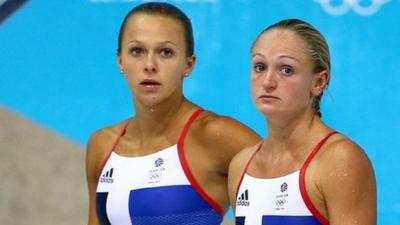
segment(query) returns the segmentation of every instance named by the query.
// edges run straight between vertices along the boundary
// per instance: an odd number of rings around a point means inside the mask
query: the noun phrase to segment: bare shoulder
[[[356,143],[343,135],[339,134],[332,137],[330,141],[326,145],[324,150],[323,150],[320,158],[322,163],[325,165],[329,165],[330,167],[338,169],[349,166],[350,167],[354,167],[367,168],[372,167],[371,163],[368,157],[362,148]]]
[[[87,146],[86,159],[87,169],[93,172],[97,173],[100,165],[107,155],[111,149],[113,144],[123,129],[127,122],[128,121],[123,121],[119,123],[98,130],[91,135],[88,142]]]
[[[96,148],[97,149],[101,150],[104,146],[105,147],[112,142],[115,137],[119,134],[120,134],[124,127],[127,121],[122,121],[120,123],[106,127],[103,128],[96,131],[90,136],[87,147],[88,151],[96,151]]]
[[[231,161],[229,167],[229,177],[235,180],[240,178],[239,177],[243,172],[244,171],[247,164],[250,160],[250,159],[258,149],[259,143],[255,144],[257,145],[250,146],[244,149],[234,156]]]
[[[336,185],[333,183],[337,182],[348,181],[350,177],[352,182],[361,182],[367,176],[374,176],[372,165],[368,157],[362,148],[356,143],[345,136],[340,134],[338,134],[329,139],[323,148],[317,161],[320,166],[318,166],[318,170],[326,185]],[[339,179],[332,179],[337,178]]]
[[[327,210],[327,215],[329,215],[329,220],[331,224],[346,224],[356,220],[361,224],[375,224],[376,218],[376,185],[375,176],[372,165],[366,154],[362,148],[354,142],[342,135],[336,135],[326,145],[321,153],[317,167],[315,167],[320,179],[318,185],[323,197]],[[350,210],[353,213],[349,214]]]
[[[231,118],[217,115],[208,111],[202,113],[193,125],[193,129],[191,129],[191,139],[199,149],[203,152],[207,159],[211,160],[219,172],[220,173],[226,175],[228,172],[229,164],[233,157],[240,151],[246,148],[246,147],[254,145],[260,141],[260,136],[243,124]]]
[[[210,144],[222,146],[235,146],[234,149],[242,150],[243,149],[258,142],[261,139],[259,135],[251,129],[242,123],[236,120],[226,116],[221,116],[211,112],[205,112],[203,116],[199,120],[200,129],[205,140],[210,142]]]

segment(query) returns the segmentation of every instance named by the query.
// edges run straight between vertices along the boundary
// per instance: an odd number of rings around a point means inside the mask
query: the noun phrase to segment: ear
[[[188,74],[188,75],[193,71],[196,61],[196,55],[193,54],[192,56],[188,57],[187,58],[187,64],[186,68],[184,72],[184,74]]]
[[[124,71],[124,66],[123,68],[121,53],[117,53],[117,64],[122,74]]]
[[[328,71],[326,70],[324,70],[320,72],[315,74],[314,76],[313,83],[311,91],[311,94],[314,96],[319,96],[324,91],[328,84],[330,77],[330,75]]]

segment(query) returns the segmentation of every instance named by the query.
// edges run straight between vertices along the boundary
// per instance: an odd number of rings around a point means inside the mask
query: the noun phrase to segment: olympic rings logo
[[[284,199],[279,199],[275,201],[276,206],[280,207],[284,205],[286,202],[286,200]]]
[[[160,179],[160,178],[162,174],[160,173],[152,173],[154,174],[150,174],[149,177],[150,180]]]
[[[363,16],[367,16],[372,15],[379,11],[382,5],[387,3],[392,0],[371,0],[369,4],[363,5],[362,6],[360,2],[363,0],[342,0],[340,5],[333,5],[331,0],[314,0],[314,1],[319,3],[325,11],[332,15],[336,15],[336,16],[345,14],[346,13],[351,9],[358,14]]]

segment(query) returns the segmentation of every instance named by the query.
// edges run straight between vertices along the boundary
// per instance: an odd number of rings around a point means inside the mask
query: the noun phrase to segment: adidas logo
[[[248,190],[245,190],[239,197],[237,200],[236,205],[241,206],[249,206],[250,204],[249,199]]]
[[[100,178],[100,182],[103,183],[113,183],[114,179],[113,178],[113,172],[114,168],[112,168],[108,171],[105,172],[105,174],[104,172]]]

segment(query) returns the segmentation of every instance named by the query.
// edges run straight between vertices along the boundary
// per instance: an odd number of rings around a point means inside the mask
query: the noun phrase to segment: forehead
[[[265,33],[261,34],[254,45],[252,50],[252,54],[259,53],[270,55],[279,54],[288,55],[297,58],[308,58],[309,48],[306,42],[297,34],[292,30],[276,28],[265,32]]]
[[[141,13],[133,15],[128,19],[123,36],[128,39],[133,38],[137,38],[143,36],[154,38],[167,39],[171,41],[173,40],[181,42],[184,37],[184,30],[182,24],[179,20],[167,16],[161,15],[157,15]]]

